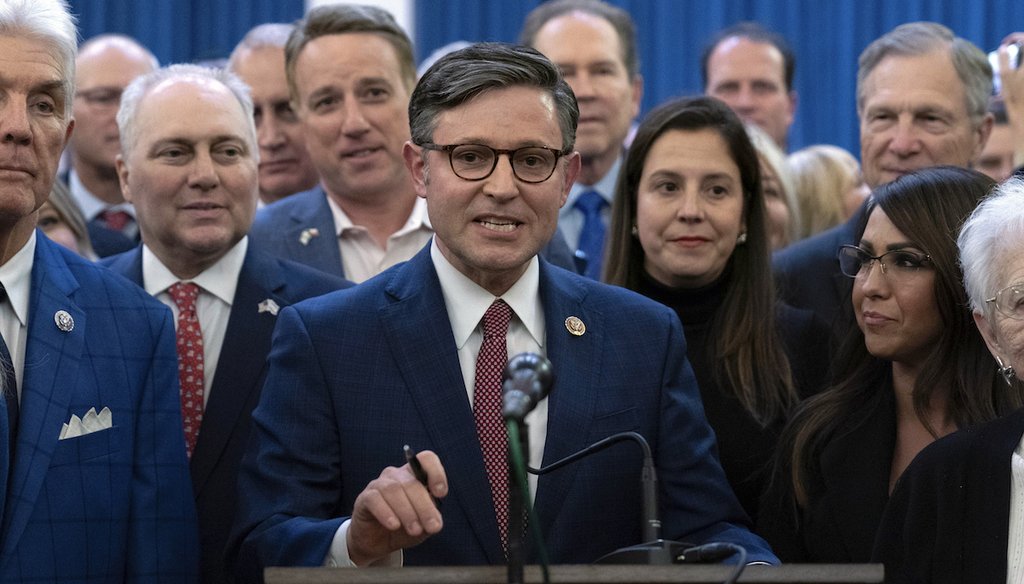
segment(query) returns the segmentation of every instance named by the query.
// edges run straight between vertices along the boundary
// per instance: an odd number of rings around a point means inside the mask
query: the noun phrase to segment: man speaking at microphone
[[[547,355],[556,377],[548,397],[528,417],[532,466],[553,462],[613,433],[633,430],[645,436],[655,452],[664,537],[700,544],[721,540],[745,546],[751,561],[777,562],[765,543],[746,529],[746,520],[716,459],[714,437],[706,422],[678,320],[671,311],[626,290],[603,285],[552,266],[537,255],[555,231],[559,211],[581,166],[573,147],[578,111],[572,92],[551,63],[532,49],[485,43],[453,53],[435,64],[422,78],[410,100],[411,141],[404,146],[404,158],[435,229],[433,240],[416,257],[354,288],[295,305],[281,312],[270,357],[271,363],[241,475],[238,520],[229,556],[241,581],[257,581],[264,567],[286,565],[452,565],[505,563],[508,538],[508,472],[504,426],[501,419],[501,374],[509,356],[526,351]],[[618,548],[641,543],[640,451],[625,443],[539,478],[533,502],[552,563],[589,563]],[[419,450],[428,485],[419,484],[403,457],[403,443]]]

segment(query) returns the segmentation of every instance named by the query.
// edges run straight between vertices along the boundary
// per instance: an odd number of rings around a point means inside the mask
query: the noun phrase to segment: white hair
[[[77,51],[77,30],[74,17],[70,14],[66,0],[3,0],[0,4],[0,37],[23,37],[44,42],[59,63],[65,95],[65,116],[70,119],[74,92],[75,62]]]
[[[1003,275],[1001,271],[1005,259],[1011,254],[1019,254],[1024,242],[1024,179],[1011,178],[995,188],[973,212],[963,225],[957,241],[960,252],[960,261],[964,275],[965,285],[973,311],[991,317],[992,313],[985,300],[992,297],[998,289],[1011,283],[1002,281]]]
[[[235,66],[242,53],[262,48],[279,48],[283,51],[291,33],[295,28],[294,24],[274,23],[265,23],[252,28],[242,39],[233,50],[229,58],[228,65],[229,70]]]
[[[246,121],[245,135],[252,147],[253,156],[258,160],[258,152],[252,100],[249,87],[237,75],[226,70],[187,64],[176,64],[161,68],[138,77],[129,84],[122,95],[120,107],[117,114],[117,123],[120,135],[122,152],[127,153],[133,149],[138,137],[136,133],[135,122],[137,108],[147,93],[158,85],[169,80],[184,80],[213,81],[227,88],[233,95],[241,107]]]

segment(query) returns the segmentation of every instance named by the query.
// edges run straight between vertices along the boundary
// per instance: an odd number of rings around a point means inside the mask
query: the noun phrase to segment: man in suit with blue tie
[[[581,170],[559,215],[559,230],[574,251],[576,267],[580,273],[597,280],[602,278],[605,234],[610,221],[616,183],[624,156],[624,143],[639,112],[643,86],[634,23],[629,12],[601,0],[554,0],[540,4],[526,17],[519,41],[540,51],[557,65],[575,94],[581,113],[576,145],[581,158]]]
[[[248,87],[232,73],[188,65],[174,65],[137,78],[125,91],[118,119],[124,149],[117,166],[125,199],[134,204],[142,233],[142,246],[103,261],[108,267],[132,280],[170,307],[176,316],[183,417],[200,530],[202,582],[227,582],[222,559],[233,518],[237,471],[249,432],[251,411],[255,407],[264,378],[271,336],[280,309],[297,301],[349,286],[346,281],[302,265],[262,254],[247,236],[258,198],[258,147]]]
[[[551,394],[529,417],[531,466],[553,462],[615,432],[637,430],[652,444],[659,473],[661,513],[666,536],[701,543],[718,540],[745,545],[752,560],[775,561],[765,542],[745,529],[746,520],[717,462],[714,437],[705,419],[679,321],[672,312],[629,291],[600,284],[549,264],[537,255],[556,228],[559,210],[581,166],[573,145],[579,111],[570,89],[550,62],[531,48],[485,43],[447,55],[426,72],[410,99],[411,138],[403,153],[436,232],[431,243],[410,260],[353,289],[301,303],[282,311],[270,357],[271,365],[240,476],[239,514],[229,553],[240,582],[258,581],[263,567],[276,565],[503,564],[509,517],[504,428],[500,419],[500,373],[509,355],[525,351],[547,354],[556,372]],[[557,563],[584,563],[641,540],[640,455],[630,447],[610,449],[538,480],[535,506],[551,559]],[[405,443],[418,450],[428,486],[419,483],[401,455]]]
[[[183,441],[171,312],[133,285],[49,241],[36,230],[38,210],[49,194],[61,152],[74,129],[71,114],[77,32],[64,0],[6,0],[0,10],[0,281],[4,291],[0,307],[0,325],[4,399],[0,404],[0,503],[0,582],[194,582],[198,565],[197,530]]]

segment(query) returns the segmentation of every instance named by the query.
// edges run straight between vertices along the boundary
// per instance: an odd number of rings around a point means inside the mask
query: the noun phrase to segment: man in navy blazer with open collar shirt
[[[747,530],[746,521],[716,458],[714,436],[706,422],[678,319],[672,311],[631,292],[594,282],[549,264],[536,256],[552,232],[580,163],[572,145],[578,111],[567,85],[550,62],[532,49],[477,44],[446,57],[425,74],[410,100],[411,140],[404,155],[435,228],[434,242],[413,258],[352,289],[306,301],[282,310],[270,357],[270,372],[254,417],[253,432],[239,478],[239,512],[229,554],[240,582],[257,581],[264,566],[368,564],[399,559],[409,565],[501,564],[506,560],[466,385],[472,371],[454,337],[451,309],[465,310],[469,300],[497,301],[525,284],[526,313],[536,305],[546,331],[538,344],[553,364],[556,376],[547,405],[543,459],[548,464],[614,432],[637,430],[651,443],[659,472],[661,512],[665,536],[694,542],[727,541],[746,546],[752,560],[776,561],[765,542]],[[640,452],[622,445],[539,479],[535,505],[550,556],[555,563],[584,563],[641,540]],[[498,155],[491,173],[474,182],[457,176],[447,153],[432,146],[468,142],[504,149],[538,146],[562,150],[548,179],[525,182],[518,177],[550,162],[540,156]],[[402,459],[403,443],[419,448],[431,495],[442,500],[439,509]],[[531,327],[517,311],[512,328]],[[568,325],[570,316],[586,327]]]

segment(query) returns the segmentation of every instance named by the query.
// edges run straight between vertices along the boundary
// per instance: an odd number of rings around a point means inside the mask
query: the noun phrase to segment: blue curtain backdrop
[[[162,63],[192,62],[226,57],[246,32],[255,25],[270,22],[292,22],[302,17],[304,10],[304,0],[70,0],[72,12],[78,17],[80,34],[83,40],[102,33],[121,33],[134,37],[151,49]]]
[[[871,41],[901,23],[919,20],[939,21],[987,51],[994,49],[1008,32],[1024,29],[1024,3],[1020,0],[735,0],[609,0],[631,13],[637,25],[642,74],[646,83],[642,112],[671,97],[702,92],[700,57],[705,43],[717,30],[742,20],[755,20],[784,35],[792,45],[797,56],[795,83],[799,96],[797,115],[790,136],[791,149],[817,143],[834,143],[860,155],[854,96],[857,56]],[[417,0],[415,10],[418,57],[424,57],[437,48],[455,40],[515,41],[526,14],[541,0]]]
[[[796,86],[800,100],[790,142],[792,149],[819,142],[838,144],[858,154],[858,131],[854,101],[856,61],[861,50],[872,40],[901,23],[916,20],[938,20],[987,51],[995,48],[1006,33],[1024,29],[1024,2],[1018,0],[700,0],[610,0],[630,12],[637,24],[642,73],[645,79],[644,112],[668,98],[702,91],[698,59],[705,43],[716,30],[742,20],[756,20],[786,36],[797,54]],[[84,39],[106,31],[129,34],[149,46],[164,64],[225,57],[248,29],[262,22],[293,21],[303,15],[304,0],[70,0]],[[415,0],[415,37],[418,55],[422,57],[456,39],[514,41],[525,15],[542,0]]]

